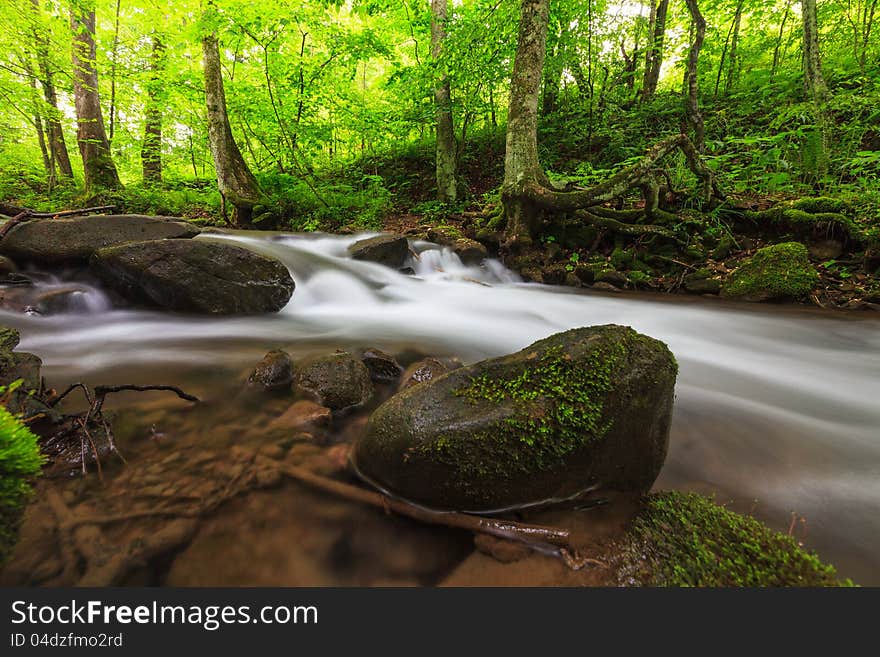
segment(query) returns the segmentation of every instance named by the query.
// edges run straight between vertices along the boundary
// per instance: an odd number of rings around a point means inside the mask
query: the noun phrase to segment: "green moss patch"
[[[745,261],[727,277],[722,288],[722,296],[757,301],[787,298],[799,298],[809,293],[818,281],[818,274],[809,261],[807,248],[802,244],[795,242],[788,242],[759,249],[753,256]]]
[[[665,492],[648,496],[642,510],[635,518],[619,553],[618,571],[621,583],[632,585],[664,586],[754,587],[853,585],[850,581],[838,581],[834,567],[821,562],[816,555],[801,548],[794,538],[772,530],[753,518],[735,513],[715,503],[710,499],[693,493]]]
[[[31,491],[29,479],[39,474],[43,461],[37,442],[37,437],[15,416],[4,407],[0,405],[0,563],[2,563],[15,544],[17,533],[23,507]]]

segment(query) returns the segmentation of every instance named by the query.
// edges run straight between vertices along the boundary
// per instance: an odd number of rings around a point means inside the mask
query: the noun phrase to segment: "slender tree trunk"
[[[787,0],[782,20],[780,24],[779,30],[774,48],[771,72],[771,80],[775,77],[780,59],[780,49],[782,45],[784,31],[790,12],[792,0]]]
[[[827,112],[828,89],[821,68],[821,62],[819,46],[816,0],[801,0],[803,28],[803,63],[805,91],[812,101],[814,106],[815,121],[818,134],[818,139],[815,143],[813,156],[815,160],[817,181],[822,178],[827,169],[827,151],[830,139],[830,119]]]
[[[642,101],[650,100],[656,91],[663,59],[663,50],[665,35],[665,29],[668,10],[669,0],[661,0],[657,5],[656,1],[652,2],[651,13],[651,20],[649,32],[649,45],[646,50],[645,67],[643,78],[642,95]]]
[[[41,114],[40,101],[35,79],[29,65],[27,67],[33,107],[33,121],[37,136],[42,158],[48,181],[49,189],[53,188],[56,182],[56,170],[55,163],[47,144],[43,118]]]
[[[701,13],[696,0],[685,0],[694,28],[694,34],[688,56],[686,72],[687,96],[685,103],[685,113],[687,121],[693,130],[694,136],[693,142],[698,152],[702,153],[705,148],[705,128],[703,118],[699,107],[698,92],[698,65],[700,52],[705,37],[706,27],[706,22]]]
[[[218,39],[216,33],[203,37],[203,56],[209,144],[215,167],[218,187],[224,203],[229,202],[233,207],[232,223],[236,225],[246,225],[250,223],[254,207],[262,196],[258,182],[247,165],[233,137],[228,117],[220,59]]]
[[[728,72],[725,85],[725,92],[729,93],[736,81],[738,74],[738,44],[742,15],[744,0],[739,0],[737,4],[735,13],[728,66]]]
[[[74,96],[78,127],[77,137],[83,164],[86,192],[97,188],[118,189],[121,185],[116,168],[113,162],[103,120],[98,89],[98,76],[96,67],[95,22],[94,0],[81,0],[71,6],[71,23],[73,39]]]
[[[517,47],[511,82],[506,140],[505,167],[502,191],[502,201],[507,219],[507,248],[516,251],[529,245],[542,217],[539,208],[528,200],[526,188],[536,182],[549,183],[539,163],[537,140],[538,99],[545,56],[549,6],[549,0],[522,0]]]
[[[50,151],[50,158],[61,175],[73,179],[73,171],[66,145],[62,126],[60,121],[61,113],[58,107],[57,93],[54,84],[53,75],[49,60],[48,40],[35,29],[33,33],[37,63],[40,81],[47,106],[47,112],[45,118],[45,131],[48,141],[48,147]],[[31,4],[34,14],[35,20],[39,20],[40,12],[40,5],[39,0],[32,0]]]
[[[551,58],[546,68],[546,74],[544,78],[541,114],[545,116],[552,114],[558,109],[558,105],[560,89],[560,83],[563,71],[562,56],[560,50],[560,32],[561,26],[554,24],[553,29],[548,31],[548,50],[551,54]]]
[[[451,91],[448,76],[442,73],[434,89],[434,98],[436,109],[436,178],[439,200],[446,203],[454,202],[457,197],[456,164],[456,147],[451,102]],[[446,34],[446,23],[448,16],[447,0],[432,0],[431,41],[431,54],[436,64],[440,59]]]
[[[145,183],[157,184],[162,182],[162,140],[163,112],[161,98],[162,73],[164,69],[164,44],[159,36],[153,35],[149,77],[147,84],[147,100],[145,108],[145,115],[144,134],[141,154],[143,179]]]
[[[111,90],[109,120],[109,141],[112,142],[115,130],[116,114],[116,81],[120,16],[121,4],[121,0],[116,0],[115,13],[114,35],[111,53]]]

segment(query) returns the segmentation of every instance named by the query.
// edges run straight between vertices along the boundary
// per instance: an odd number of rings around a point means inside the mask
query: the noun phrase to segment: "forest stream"
[[[417,241],[409,263],[415,275],[348,258],[347,247],[364,236],[239,233],[203,235],[196,239],[230,240],[280,259],[291,271],[297,286],[290,303],[278,314],[230,318],[200,318],[166,313],[115,309],[100,288],[85,286],[72,312],[39,317],[2,311],[0,322],[21,330],[21,349],[39,355],[47,383],[58,390],[72,382],[176,384],[206,399],[231,395],[266,350],[282,348],[293,356],[340,347],[375,347],[396,355],[402,363],[426,355],[456,357],[467,363],[516,351],[536,340],[568,328],[612,323],[627,325],[667,343],[680,364],[669,455],[655,488],[691,490],[712,494],[739,512],[749,512],[782,532],[789,531],[837,567],[839,574],[865,585],[880,584],[880,403],[880,320],[853,314],[778,306],[725,303],[716,300],[604,294],[525,283],[495,260],[467,267],[451,251]],[[143,397],[176,409],[185,404],[171,395]]]

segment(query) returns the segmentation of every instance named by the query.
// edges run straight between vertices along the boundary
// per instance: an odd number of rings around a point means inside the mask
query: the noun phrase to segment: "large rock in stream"
[[[144,302],[167,309],[183,312],[213,314],[252,314],[277,312],[287,304],[294,290],[294,282],[288,270],[280,261],[232,244],[206,240],[169,239],[131,243],[97,250],[91,260],[91,267],[104,282],[132,301]]]
[[[190,238],[200,233],[199,229],[181,219],[141,215],[91,215],[67,218],[31,220],[16,226],[0,241],[0,253],[18,262],[35,262],[41,264],[74,263],[86,263],[97,249],[137,241],[177,238]]]
[[[622,326],[610,325],[569,330],[542,340],[517,353],[459,369],[396,394],[374,412],[352,458],[362,477],[406,499],[434,508],[473,511],[489,511],[566,498],[597,486],[611,490],[648,491],[659,473],[666,455],[677,366],[674,357],[663,343]]]

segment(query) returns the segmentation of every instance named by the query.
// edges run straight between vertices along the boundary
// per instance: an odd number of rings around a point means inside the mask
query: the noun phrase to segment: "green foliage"
[[[794,538],[774,531],[752,518],[734,513],[705,497],[692,493],[667,492],[651,495],[645,500],[643,509],[634,520],[622,549],[618,565],[622,583],[655,586],[759,587],[852,585],[851,581],[838,582],[834,568],[821,562],[815,554],[805,551]]]
[[[31,491],[29,480],[39,474],[43,461],[37,442],[37,438],[21,421],[4,407],[0,405],[0,564],[5,559],[15,542],[22,509]],[[3,391],[7,395],[17,387],[13,385]]]

